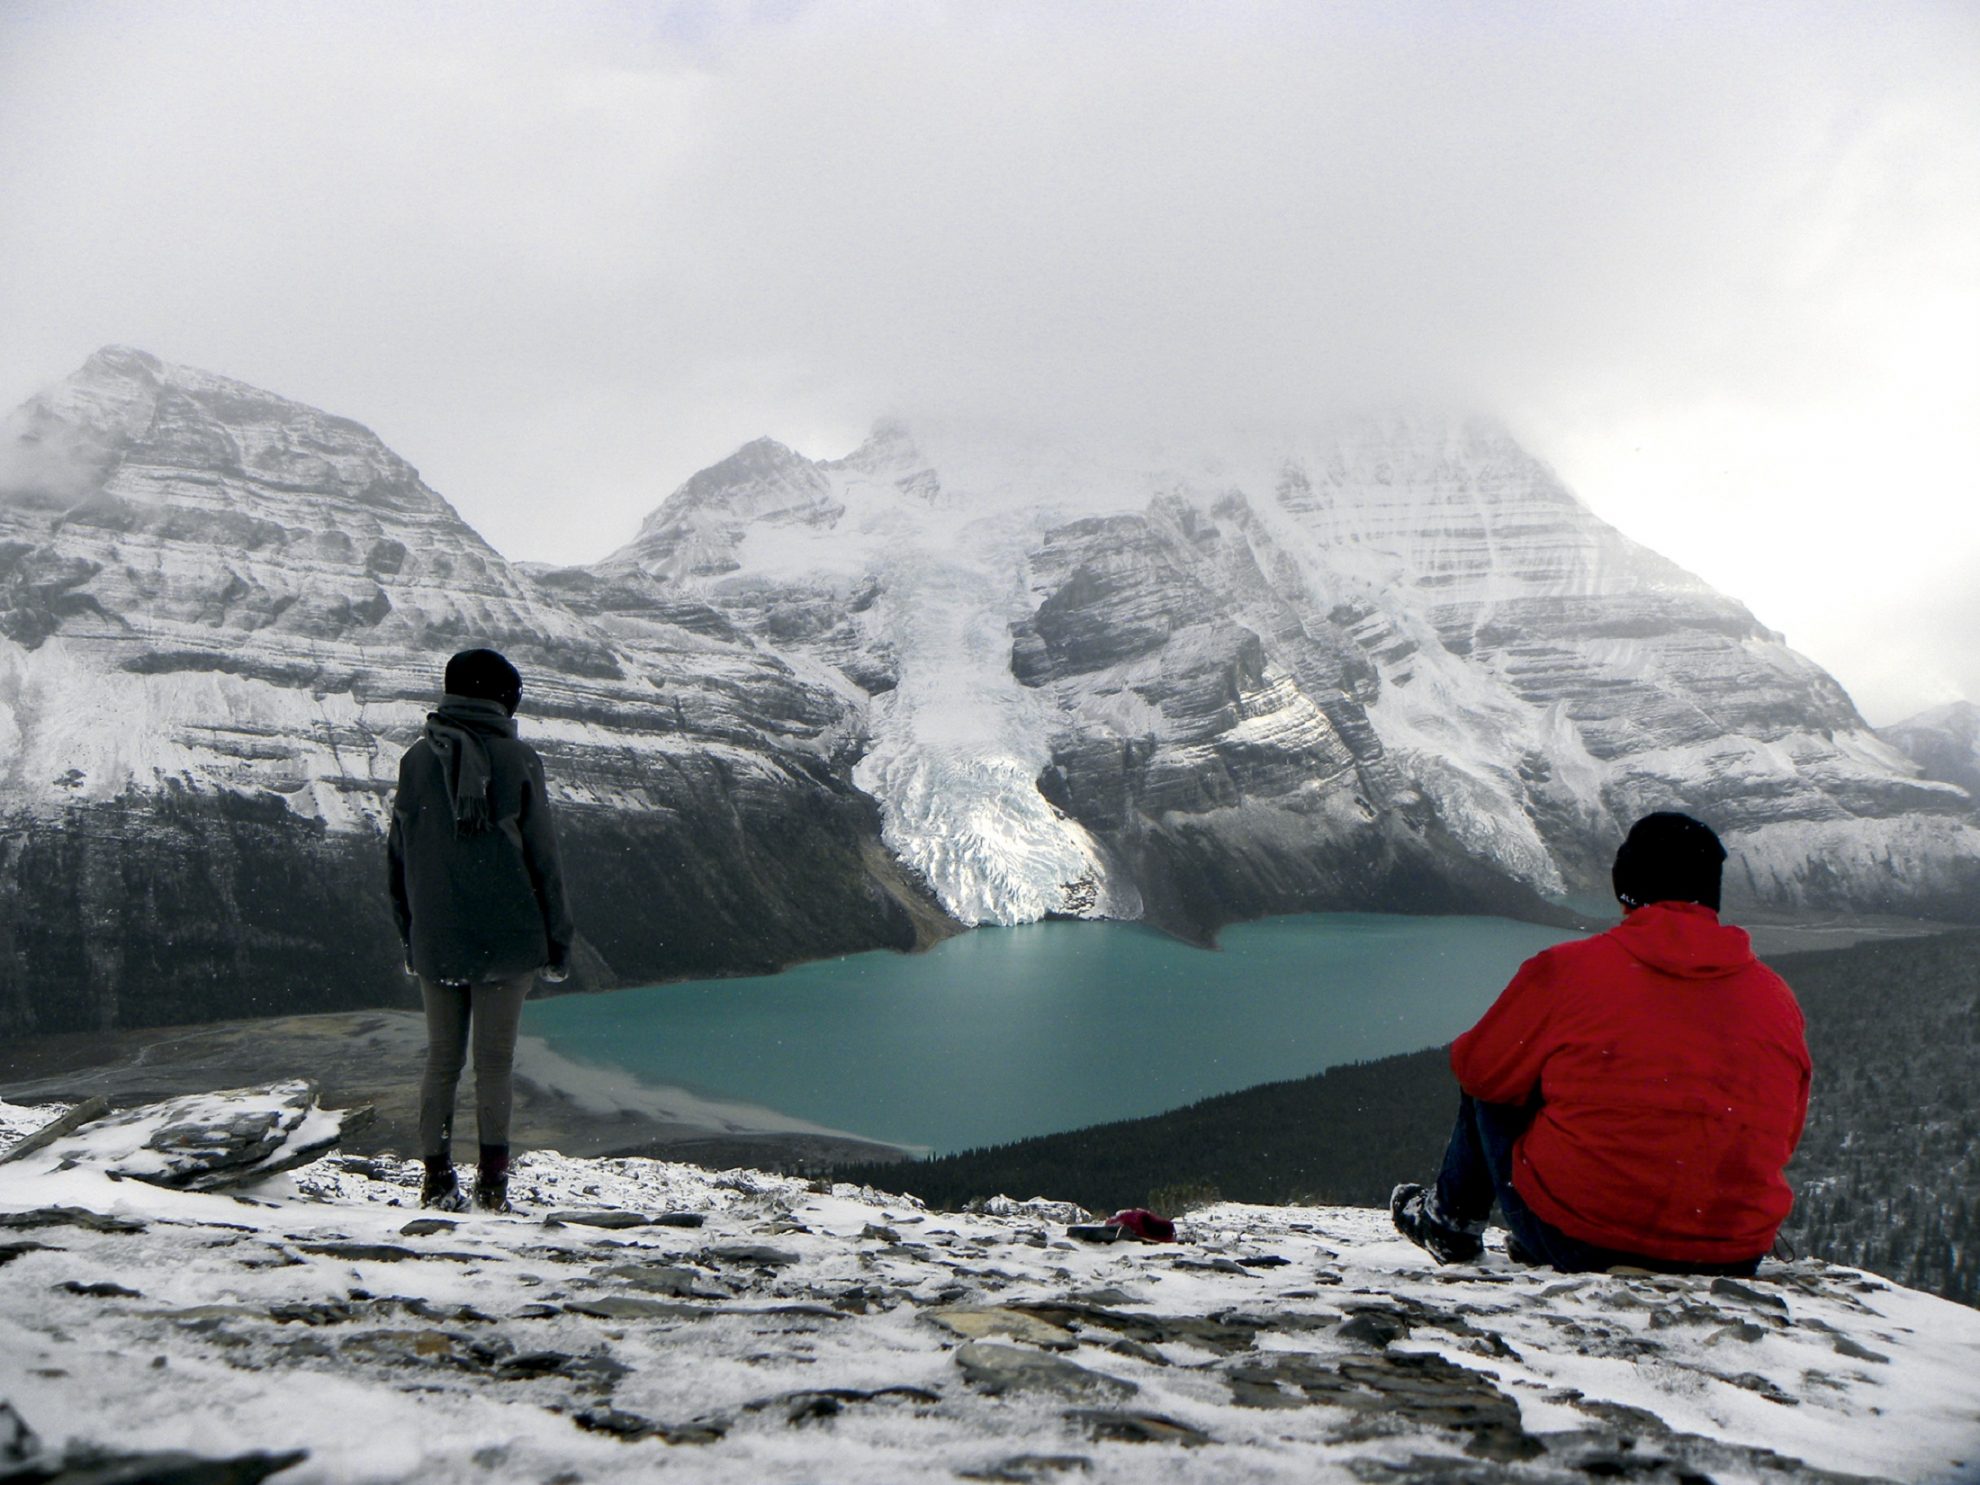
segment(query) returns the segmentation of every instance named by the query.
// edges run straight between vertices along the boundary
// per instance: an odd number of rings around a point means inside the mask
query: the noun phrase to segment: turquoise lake
[[[1135,924],[1055,922],[965,933],[920,956],[878,952],[800,965],[775,976],[698,981],[529,1002],[522,1028],[571,1058],[621,1069],[641,1079],[759,1104],[869,1138],[946,1152],[1161,1111],[1223,1092],[1443,1043],[1474,1022],[1524,958],[1572,934],[1499,918],[1330,914],[1283,917],[1226,928],[1216,950],[1197,949]]]

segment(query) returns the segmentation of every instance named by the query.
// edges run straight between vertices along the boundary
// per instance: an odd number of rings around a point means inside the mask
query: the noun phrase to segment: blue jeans
[[[1566,1272],[1602,1271],[1622,1265],[1657,1271],[1751,1276],[1759,1258],[1723,1263],[1698,1263],[1664,1259],[1599,1247],[1567,1235],[1535,1214],[1512,1186],[1513,1146],[1534,1118],[1537,1107],[1487,1103],[1462,1094],[1458,1118],[1434,1188],[1442,1217],[1453,1224],[1482,1227],[1497,1202],[1505,1227],[1536,1261]]]

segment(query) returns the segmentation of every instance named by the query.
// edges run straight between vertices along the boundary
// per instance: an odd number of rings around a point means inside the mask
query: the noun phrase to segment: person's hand
[[[547,983],[564,983],[568,978],[569,971],[567,965],[554,964],[543,967],[542,976]]]

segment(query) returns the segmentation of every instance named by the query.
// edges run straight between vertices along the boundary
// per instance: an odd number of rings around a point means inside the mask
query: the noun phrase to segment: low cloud
[[[247,378],[368,421],[511,554],[584,561],[619,543],[675,482],[758,432],[838,454],[881,412],[1156,428],[1297,422],[1338,406],[1428,397],[1500,410],[1618,523],[1706,571],[1712,524],[1731,506],[1758,503],[1755,530],[1821,522],[1868,501],[1980,544],[1971,459],[1980,383],[1979,11],[1949,4],[1120,4],[1096,3],[575,6],[13,6],[0,21],[0,277],[0,395],[20,396],[114,340]],[[1794,556],[1829,603],[1853,541],[1840,529]],[[1878,443],[1902,448],[1902,486],[1847,487],[1825,470],[1875,468]],[[1793,637],[1798,612],[1763,594],[1754,606]]]

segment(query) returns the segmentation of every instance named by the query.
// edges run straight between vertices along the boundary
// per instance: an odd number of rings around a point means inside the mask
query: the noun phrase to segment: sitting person
[[[1612,879],[1625,919],[1607,933],[1548,949],[1526,962],[1477,1025],[1455,1041],[1450,1060],[1463,1094],[1457,1123],[1434,1186],[1398,1185],[1390,1205],[1396,1228],[1444,1264],[1479,1258],[1486,1218],[1498,1202],[1514,1259],[1575,1272],[1631,1266],[1660,1271],[1750,1274],[1771,1248],[1793,1201],[1783,1173],[1803,1130],[1812,1071],[1799,1007],[1785,982],[1755,958],[1746,932],[1718,922],[1724,849],[1709,827],[1683,814],[1659,812],[1637,821],[1617,853]]]

